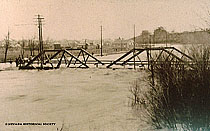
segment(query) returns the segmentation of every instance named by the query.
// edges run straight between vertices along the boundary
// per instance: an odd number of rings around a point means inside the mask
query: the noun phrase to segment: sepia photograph
[[[0,126],[0,131],[210,131],[210,5],[210,0],[85,0],[0,0]]]

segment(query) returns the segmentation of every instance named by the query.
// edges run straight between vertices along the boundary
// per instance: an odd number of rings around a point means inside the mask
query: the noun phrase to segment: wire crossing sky
[[[37,38],[38,31],[35,20],[37,14],[41,14],[45,18],[43,30],[44,39],[48,38],[57,40],[64,39],[100,39],[100,26],[103,25],[103,38],[118,38],[120,37],[127,38],[133,37],[133,25],[136,24],[136,34],[139,35],[144,30],[148,30],[151,32],[161,25],[169,31],[173,30],[177,32],[186,31],[192,31],[199,27],[207,27],[204,21],[207,17],[210,0],[134,0],[0,0],[0,40],[5,39],[8,29],[9,29],[12,39],[33,38],[34,36]]]

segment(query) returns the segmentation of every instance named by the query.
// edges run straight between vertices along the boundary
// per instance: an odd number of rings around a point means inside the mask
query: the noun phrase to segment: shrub
[[[134,91],[139,95],[135,95],[135,100],[139,100],[134,103],[133,101],[134,105],[139,105],[144,108],[147,113],[148,118],[148,122],[157,129],[163,128],[167,128],[187,130],[210,130],[210,79],[209,58],[210,53],[208,47],[200,47],[193,50],[193,48],[189,50],[189,54],[193,57],[193,63],[191,63],[194,68],[188,68],[179,62],[173,62],[169,60],[162,56],[162,62],[157,65],[153,65],[153,74],[152,78],[149,83],[150,87],[147,92],[142,95],[140,95],[139,91],[141,87],[139,85],[133,87]]]

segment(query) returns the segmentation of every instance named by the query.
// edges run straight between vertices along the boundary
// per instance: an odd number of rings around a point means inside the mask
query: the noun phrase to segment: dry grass
[[[210,71],[208,62],[210,54],[208,47],[196,47],[188,50],[190,55],[194,58],[194,69],[185,68],[182,64],[173,65],[169,60],[163,58],[164,62],[159,65],[154,67],[154,77],[155,83],[151,79],[149,83],[151,88],[142,96],[140,93],[141,87],[138,85],[133,86],[130,90],[131,93],[134,97],[133,101],[133,105],[139,105],[144,108],[149,119],[146,120],[157,129],[166,128],[174,129],[191,130],[195,131],[199,130],[210,130]]]

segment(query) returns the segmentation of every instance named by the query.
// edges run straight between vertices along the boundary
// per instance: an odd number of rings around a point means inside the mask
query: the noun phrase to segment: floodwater
[[[145,70],[140,71],[125,69],[111,70],[113,69],[100,69],[96,68],[84,69],[72,69],[60,68],[62,69],[45,71],[31,70],[27,71],[19,70],[0,71],[0,75],[0,103],[1,101],[0,110],[0,131],[27,131],[31,130],[36,131],[56,131],[61,129],[62,125],[64,125],[63,131],[81,131],[93,130],[100,131],[123,131],[121,130],[129,131],[148,130],[149,126],[136,116],[133,110],[129,105],[129,88],[137,78],[143,78],[146,74]],[[54,125],[45,126],[41,125],[12,125],[5,125],[5,123],[12,123],[10,122],[21,123],[37,123],[50,122],[57,123]]]
[[[149,76],[145,70],[117,69],[115,70],[103,68],[76,69],[64,68],[53,70],[44,71],[32,70],[17,70],[14,63],[12,64],[0,64],[0,70],[5,70],[0,72],[0,111],[0,131],[58,131],[63,127],[63,131],[86,131],[90,130],[101,131],[134,131],[151,130],[151,127],[142,120],[129,105],[129,98],[130,94],[129,89],[137,78],[143,79]],[[48,122],[57,123],[54,125],[33,125],[5,125],[5,123],[45,123]],[[99,60],[114,60],[123,54],[116,54],[112,55],[102,57],[98,56]]]

